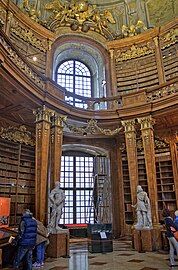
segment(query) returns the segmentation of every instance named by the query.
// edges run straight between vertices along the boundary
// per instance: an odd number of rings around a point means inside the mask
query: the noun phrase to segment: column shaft
[[[56,181],[60,181],[61,163],[62,153],[63,132],[62,119],[59,115],[54,115],[52,118],[51,137],[51,151],[50,155],[51,159],[51,170],[50,187],[51,189],[55,187],[55,183]]]
[[[162,84],[166,82],[164,70],[163,61],[162,54],[160,46],[158,37],[156,37],[154,38],[155,50],[155,57],[157,66],[158,76],[159,84]]]
[[[141,125],[142,140],[143,142],[144,153],[146,168],[147,177],[148,189],[151,206],[152,218],[153,224],[157,224],[159,223],[158,212],[158,202],[157,189],[156,174],[155,153],[154,141],[153,126],[154,121],[153,120],[150,116],[142,118],[139,118],[138,121]]]
[[[33,113],[36,115],[36,151],[35,156],[36,154],[35,175],[35,200],[36,214],[36,218],[40,220],[41,222],[46,223],[47,217],[47,201],[48,195],[47,197],[48,175],[48,162],[49,158],[48,156],[49,152],[50,132],[50,124],[51,126],[50,120],[51,112],[44,106]]]
[[[127,121],[122,121],[122,124],[125,128],[125,134],[126,146],[128,163],[129,173],[130,182],[131,194],[132,204],[135,204],[136,202],[137,193],[138,177],[138,169],[137,154],[136,139],[135,126],[134,128],[135,122],[135,120],[125,120]]]

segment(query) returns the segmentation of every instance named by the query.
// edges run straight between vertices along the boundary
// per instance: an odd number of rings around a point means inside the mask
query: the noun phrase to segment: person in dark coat
[[[17,251],[14,258],[13,265],[14,269],[19,269],[20,265],[20,264],[23,260],[23,269],[26,270],[32,270],[32,252],[36,244],[37,230],[37,223],[29,209],[26,209],[23,214],[21,218],[21,223],[20,221],[19,228],[17,238],[18,239],[17,244]]]
[[[48,237],[49,235],[47,228],[43,225],[43,223],[38,220],[36,220],[37,222],[37,238],[35,250],[36,252],[36,261],[33,265],[33,267],[38,268],[42,267],[44,265],[45,251],[46,247],[49,243]]]
[[[174,229],[178,230],[178,224],[175,223],[170,215],[170,211],[168,209],[164,209],[162,213],[162,217],[163,216],[166,229],[166,237],[168,238],[170,249],[169,254],[170,258],[170,266],[173,267],[175,266],[175,252],[174,252],[175,250],[177,255],[178,253],[178,243],[176,239],[175,239],[172,230],[171,232],[171,227],[176,228]]]

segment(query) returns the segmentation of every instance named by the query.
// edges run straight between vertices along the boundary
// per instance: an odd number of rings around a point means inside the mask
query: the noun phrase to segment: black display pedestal
[[[88,238],[88,251],[92,253],[103,253],[112,252],[113,250],[112,231],[112,224],[88,224],[87,230]]]

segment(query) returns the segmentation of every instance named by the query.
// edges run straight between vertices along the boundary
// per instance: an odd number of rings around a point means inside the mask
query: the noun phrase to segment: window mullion
[[[73,185],[74,183],[73,188],[73,223],[76,224],[76,158],[74,155],[73,162]]]

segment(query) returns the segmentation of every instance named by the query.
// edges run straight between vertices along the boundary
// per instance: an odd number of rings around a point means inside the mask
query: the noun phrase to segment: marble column
[[[157,189],[156,174],[155,153],[154,138],[153,127],[154,121],[151,116],[146,116],[148,117],[138,118],[138,121],[141,125],[141,132],[143,144],[145,161],[146,167],[147,179],[149,196],[150,200],[151,206],[152,219],[153,225],[159,223],[158,212],[158,202]]]
[[[124,126],[125,130],[125,135],[126,145],[128,164],[130,181],[131,194],[132,204],[135,204],[136,202],[137,194],[138,176],[138,168],[137,155],[136,138],[135,123],[135,119],[131,119],[133,120],[128,120],[122,121],[122,125]]]
[[[54,114],[51,118],[52,123],[51,126],[51,145],[50,152],[51,168],[50,175],[51,173],[50,182],[50,189],[54,188],[55,187],[55,183],[56,181],[60,181],[61,161],[62,153],[63,132],[63,121],[64,117],[56,114]]]
[[[35,202],[36,214],[36,218],[40,220],[41,222],[46,223],[47,219],[47,197],[48,199],[47,193],[48,179],[47,181],[48,175],[48,166],[49,154],[50,132],[50,128],[51,122],[50,120],[52,112],[49,110],[44,106],[41,108],[37,109],[34,113],[36,117],[36,150],[35,157],[36,155],[35,168]]]

